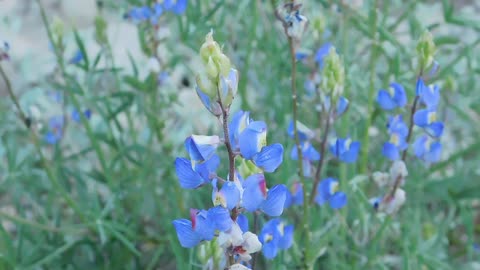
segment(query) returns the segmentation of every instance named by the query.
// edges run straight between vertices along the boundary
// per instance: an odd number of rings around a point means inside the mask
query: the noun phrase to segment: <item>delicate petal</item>
[[[390,110],[394,109],[396,105],[395,102],[392,97],[387,91],[382,89],[383,90],[379,90],[377,97],[377,102],[383,110]]]
[[[216,172],[217,169],[220,164],[220,158],[215,153],[210,159],[202,163],[199,163],[195,164],[194,169],[204,180],[206,182],[210,181],[210,176],[211,174]]]
[[[84,57],[84,56],[81,50],[77,50],[73,57],[69,60],[69,63],[72,64],[78,64],[83,61]]]
[[[331,43],[328,42],[323,45],[317,51],[315,55],[315,59],[321,70],[323,67],[323,62],[324,58],[328,55],[329,52],[331,47],[333,47]]]
[[[357,159],[360,148],[360,142],[352,142],[349,147],[350,147],[348,151],[345,152],[340,155],[340,160],[347,163],[352,163],[356,161]]]
[[[312,139],[315,135],[315,133],[305,125],[299,121],[296,122],[298,135],[301,142]],[[289,136],[293,139],[294,139],[294,125],[292,120],[289,124],[287,131]]]
[[[269,173],[274,172],[283,161],[283,147],[281,144],[278,143],[263,147],[259,154],[258,154],[253,157],[253,161],[256,166]]]
[[[290,226],[285,226],[283,229],[283,237],[281,237],[278,243],[278,247],[281,249],[286,249],[290,248],[293,243],[293,238],[294,226],[292,225],[288,225]]]
[[[216,227],[215,225],[217,221],[214,219],[209,217],[210,215],[210,211],[208,211],[202,210],[197,213],[196,212],[195,221],[194,231],[200,236],[202,240],[212,240],[214,236]]]
[[[438,138],[439,137],[443,134],[444,124],[441,122],[436,122],[432,123],[426,127],[427,131],[433,136]]]
[[[414,152],[417,157],[421,158],[425,155],[426,151],[426,144],[428,140],[428,136],[424,135],[416,139],[416,140],[413,145]]]
[[[251,159],[255,154],[259,153],[262,148],[266,142],[266,136],[267,128],[265,123],[261,121],[254,121],[249,124],[245,130],[240,134],[239,139],[239,143],[240,151],[242,155],[245,159]]]
[[[401,85],[397,83],[391,83],[390,86],[394,90],[394,94],[393,99],[397,107],[401,107],[405,106],[407,102],[407,98],[406,93],[402,85]]]
[[[259,240],[257,235],[252,233],[253,232],[245,232],[243,235],[244,242],[242,244],[242,248],[248,253],[253,253],[257,252],[261,250],[262,246],[261,242]]]
[[[197,94],[201,101],[204,106],[214,115],[218,116],[222,114],[222,111],[220,106],[217,101],[212,101],[208,95],[204,92],[197,86],[196,89]]]
[[[347,100],[345,97],[340,97],[338,101],[337,100],[337,105],[336,112],[337,116],[341,116],[348,108],[349,104],[348,98]]]
[[[278,249],[276,243],[272,242],[266,242],[268,243],[263,243],[262,250],[262,252],[267,259],[272,259],[277,255],[278,251]]]
[[[333,178],[328,178],[321,180],[321,181],[317,189],[317,194],[315,198],[316,203],[320,205],[321,205],[330,200],[334,192],[333,192],[332,188],[334,185],[338,185],[338,181]]]
[[[331,198],[329,201],[330,205],[333,209],[339,209],[345,206],[347,202],[347,197],[345,193],[341,192],[336,192]]]
[[[414,124],[420,127],[426,127],[429,123],[429,116],[431,113],[431,111],[427,109],[420,109],[422,110],[418,110],[414,115]]]
[[[400,158],[400,154],[399,151],[395,145],[389,142],[385,143],[384,143],[383,147],[382,152],[383,155],[391,160],[396,160]]]
[[[238,143],[239,137],[242,131],[248,126],[251,121],[249,117],[249,112],[239,111],[233,115],[231,121],[229,125],[229,129],[230,133],[229,134],[231,145],[234,150],[238,150],[239,148]]]
[[[266,199],[261,206],[261,210],[265,213],[270,216],[280,216],[283,212],[286,196],[287,190],[286,186],[281,184],[282,185],[276,185],[269,190],[267,194],[267,198]]]
[[[307,142],[305,142],[302,146],[304,160],[305,159],[312,161],[316,161],[320,160],[320,153],[313,147],[311,143]]]
[[[242,200],[242,204],[244,208],[248,211],[253,212],[257,210],[265,199],[264,195],[261,189],[262,181],[265,186],[265,179],[263,174],[255,174],[250,176],[245,180],[244,185],[244,190]]]
[[[44,137],[44,141],[49,144],[56,144],[61,138],[62,137],[53,132],[47,132]]]
[[[245,215],[241,214],[237,216],[237,218],[236,222],[244,233],[248,231],[249,230],[249,226],[247,217]]]
[[[220,143],[220,138],[217,136],[192,135],[186,139],[184,144],[187,152],[188,152],[191,159],[196,162],[202,162],[211,158],[215,152],[216,148]]]
[[[210,208],[208,211],[208,218],[213,224],[215,229],[217,229],[221,231],[225,231],[229,230],[232,226],[233,222],[230,216],[229,210],[225,208],[220,206],[215,206],[217,207]]]
[[[425,154],[424,159],[426,162],[433,163],[439,161],[441,157],[442,145],[440,142],[433,142],[430,146],[429,152]]]
[[[193,230],[191,221],[186,219],[181,219],[177,220],[174,220],[173,223],[174,226],[177,234],[177,236],[182,247],[189,248],[191,248],[195,246],[201,241],[201,237],[197,234]]]
[[[224,196],[226,200],[226,207],[230,210],[231,210],[239,203],[240,199],[240,191],[237,187],[234,182],[229,181],[225,183],[224,183],[220,191]]]
[[[192,165],[190,161],[190,160],[183,158],[176,158],[175,162],[175,166],[177,177],[178,175],[180,185],[182,188],[189,189],[194,189],[204,184],[204,179],[196,172],[192,169]]]

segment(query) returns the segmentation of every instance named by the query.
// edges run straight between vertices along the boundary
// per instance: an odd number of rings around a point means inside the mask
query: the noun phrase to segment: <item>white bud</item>
[[[405,164],[402,160],[397,160],[395,161],[394,161],[389,171],[390,173],[390,177],[393,182],[397,181],[397,179],[401,179],[402,182],[400,183],[403,185],[404,180],[408,175],[408,171]]]
[[[391,176],[387,173],[378,171],[376,172],[374,172],[372,176],[373,180],[376,184],[377,186],[381,188],[387,185],[389,181],[390,177]]]
[[[152,73],[160,73],[161,69],[160,64],[157,58],[153,57],[152,57],[148,60],[147,67],[148,71]]]
[[[249,253],[253,253],[257,252],[261,250],[262,246],[261,242],[259,240],[257,235],[251,232],[247,232],[243,234],[244,242],[242,245],[243,249],[247,252]]]
[[[404,190],[399,188],[398,188],[395,193],[394,197],[392,198],[384,199],[381,203],[381,208],[380,210],[388,214],[392,214],[398,211],[400,208],[405,202],[406,198],[406,194]]]
[[[251,269],[241,264],[233,264],[235,265],[231,265],[229,268],[229,270],[249,270]]]

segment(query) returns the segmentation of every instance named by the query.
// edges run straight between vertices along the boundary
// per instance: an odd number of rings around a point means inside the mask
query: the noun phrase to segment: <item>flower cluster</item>
[[[157,25],[160,17],[164,12],[171,12],[177,15],[183,14],[187,8],[188,0],[165,0],[162,2],[156,2],[153,7],[147,6],[136,7],[130,10],[125,16],[125,18],[129,19],[135,23],[149,22],[153,25]]]
[[[349,137],[341,138],[333,138],[329,139],[329,130],[335,121],[345,113],[349,105],[349,100],[342,96],[345,78],[343,65],[335,49],[330,42],[320,47],[313,56],[315,67],[313,71],[320,70],[320,75],[314,72],[305,84],[306,91],[312,96],[316,94],[318,103],[317,107],[320,112],[325,125],[322,129],[325,133],[323,135],[323,139],[320,145],[320,152],[313,146],[312,142],[316,135],[314,132],[301,122],[297,121],[296,126],[300,144],[304,177],[312,177],[312,164],[315,162],[324,162],[327,148],[335,158],[342,162],[349,163],[353,163],[357,160],[360,149],[360,142],[354,141]],[[317,187],[315,201],[321,206],[327,201],[333,209],[337,209],[342,207],[347,203],[347,198],[345,193],[337,191],[338,185],[338,180],[331,178],[325,178]],[[297,205],[303,203],[302,188],[301,183],[295,183],[292,193],[288,195],[287,205]],[[289,124],[288,131],[289,136],[293,139],[295,133],[293,121]],[[298,148],[294,146],[291,151],[291,159],[298,160]],[[298,54],[296,56],[297,60],[308,57]],[[321,174],[317,173],[317,177]]]
[[[373,179],[377,186],[382,189],[391,187],[395,185],[395,182],[398,182],[400,186],[404,183],[406,178],[408,175],[408,171],[405,164],[402,160],[395,160],[392,164],[388,173],[386,172],[375,172],[373,175]],[[400,187],[393,191],[395,193],[388,193],[382,197],[378,197],[370,199],[370,203],[371,203],[375,210],[388,214],[392,214],[396,212],[404,203],[406,199],[406,192]]]
[[[10,58],[8,53],[10,49],[10,46],[8,42],[4,41],[0,41],[0,61],[4,60],[8,60]]]
[[[275,171],[283,161],[283,146],[279,144],[266,145],[267,127],[265,122],[251,120],[249,112],[239,111],[233,115],[230,122],[228,118],[231,104],[236,92],[238,81],[238,72],[230,66],[230,61],[213,38],[214,33],[210,32],[200,50],[200,54],[204,64],[204,70],[197,77],[197,93],[206,108],[214,115],[222,118],[223,138],[216,136],[192,135],[185,140],[185,148],[189,155],[189,159],[180,157],[175,160],[175,167],[180,186],[186,189],[195,189],[204,186],[212,186],[212,207],[206,210],[191,209],[189,219],[180,219],[172,221],[182,247],[191,248],[205,241],[216,239],[215,243],[222,249],[229,262],[235,261],[235,266],[229,265],[230,269],[236,269],[251,259],[251,254],[262,250],[262,243],[270,239],[259,239],[256,234],[248,230],[247,212],[256,213],[263,213],[268,216],[276,217],[282,214],[287,196],[287,188],[280,184],[268,188],[264,173]],[[229,159],[229,174],[225,177],[218,176],[217,171],[221,163],[216,151],[221,144],[226,146]],[[276,233],[274,238],[290,237],[293,226],[286,230]],[[234,164],[237,159],[241,161],[240,167]],[[286,248],[291,245],[282,244],[280,248]],[[269,245],[277,245],[277,239]],[[272,253],[263,253],[269,258]]]

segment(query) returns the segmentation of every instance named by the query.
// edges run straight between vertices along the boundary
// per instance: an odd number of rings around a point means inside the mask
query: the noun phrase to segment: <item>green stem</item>
[[[88,219],[78,206],[70,195],[60,184],[53,170],[50,165],[49,161],[45,158],[40,145],[40,141],[36,133],[27,125],[28,130],[30,131],[31,139],[34,145],[49,179],[52,185],[61,195],[65,200],[70,207],[76,212],[83,221]],[[0,65],[0,74],[2,78],[6,84],[8,93],[11,99],[15,105],[17,109],[21,119],[25,124],[27,119],[26,115],[22,109],[17,98],[13,92],[12,88],[11,83],[3,69],[2,65]]]
[[[89,123],[83,114],[80,114],[82,123],[85,127],[89,138],[96,153],[102,168],[105,173],[105,176],[110,187],[112,187],[113,182],[112,175],[108,166],[102,150],[99,144],[95,139],[92,129]],[[68,76],[65,69],[64,61],[59,49],[54,41],[52,32],[50,28],[48,20],[43,5],[40,0],[36,0],[41,12],[42,21],[46,29],[49,40],[53,47],[54,52],[56,56],[57,63],[60,69],[62,76],[66,79]],[[80,108],[80,104],[74,94],[68,92],[70,98],[73,104],[76,108]]]
[[[368,109],[367,117],[367,121],[365,127],[365,132],[362,144],[362,151],[361,164],[360,168],[362,173],[366,173],[367,169],[368,161],[369,138],[369,129],[372,123],[372,120],[374,108],[375,80],[376,74],[376,64],[379,54],[378,55],[377,32],[377,24],[378,16],[377,12],[378,0],[374,0],[374,5],[371,9],[372,22],[370,26],[370,30],[372,34],[372,52],[370,58],[370,76],[367,107]]]

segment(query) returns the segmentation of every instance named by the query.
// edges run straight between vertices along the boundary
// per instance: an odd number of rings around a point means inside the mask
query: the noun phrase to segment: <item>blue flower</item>
[[[309,141],[304,141],[301,145],[303,162],[302,160],[304,176],[306,177],[310,177],[311,176],[312,166],[312,161],[316,161],[320,160],[320,154],[312,145]],[[291,151],[291,155],[290,155],[292,160],[298,160],[298,154],[297,147],[293,146]]]
[[[267,127],[264,121],[254,121],[249,123],[249,124],[242,132],[239,137],[239,145],[240,151],[242,155],[245,159],[252,159],[254,155],[260,152],[262,148],[266,145],[266,141]]]
[[[237,152],[239,149],[239,137],[243,130],[249,125],[251,121],[249,117],[250,112],[247,112],[240,110],[232,116],[232,119],[229,125],[229,133],[230,141],[232,149],[236,150]]]
[[[292,187],[292,190],[288,192],[287,191],[287,195],[285,203],[285,208],[289,207],[293,205],[302,205],[304,200],[303,197],[303,187],[301,183],[299,182],[295,182]]]
[[[388,131],[390,135],[390,140],[383,145],[382,152],[383,155],[391,160],[396,160],[400,158],[400,151],[407,149],[408,145],[406,138],[408,134],[408,128],[404,122],[401,115],[396,115],[398,116],[390,117],[389,121],[387,125]]]
[[[197,245],[202,241],[207,240],[212,240],[215,235],[215,230],[225,231],[231,228],[233,222],[227,209],[220,207],[215,207],[208,210],[209,211],[204,210],[190,209],[190,220],[184,219],[174,220],[173,223],[179,240],[182,247],[191,248]]]
[[[244,208],[248,211],[253,212],[260,210],[266,214],[270,216],[278,216],[282,214],[284,208],[286,197],[287,189],[285,185],[276,185],[267,191],[266,183],[265,178],[263,174],[255,174],[248,177],[244,182],[244,189],[242,199],[242,204]]]
[[[400,108],[405,106],[407,102],[407,98],[406,93],[402,85],[401,85],[397,83],[392,83],[391,82],[390,87],[388,90],[380,89],[377,96],[377,101],[382,109],[387,110],[392,110],[396,108]]]
[[[218,167],[220,163],[220,159],[217,155],[213,155],[210,159],[202,163],[194,164],[189,160],[184,158],[176,158],[175,165],[176,173],[179,179],[180,187],[187,189],[194,189],[199,187],[210,182],[210,175],[215,172]]]
[[[277,218],[271,220],[264,224],[259,236],[259,239],[262,244],[262,251],[264,255],[267,259],[273,259],[277,254],[279,250],[287,249],[292,246],[293,240],[293,236],[294,226],[292,225],[285,226],[284,222],[281,219]]]
[[[231,210],[239,203],[241,194],[235,183],[232,181],[228,181],[222,184],[222,188],[218,191],[217,184],[218,181],[215,178],[212,182],[213,187],[212,196],[212,201],[215,206],[219,205],[228,209]]]
[[[283,161],[283,146],[278,143],[269,145],[262,148],[260,152],[253,156],[252,160],[254,164],[265,172],[269,172],[269,173],[273,172],[280,166]]]
[[[330,145],[330,151],[335,157],[344,162],[348,163],[352,163],[356,161],[360,148],[360,142],[356,141],[353,141],[349,138],[342,139],[340,138],[336,138],[338,139],[334,143]]]
[[[437,121],[437,116],[435,111],[431,109],[422,109],[417,111],[414,115],[414,121],[415,125],[416,125],[423,128],[431,135],[435,137],[439,137],[442,135],[444,127],[443,123],[439,121]]]
[[[188,4],[188,0],[165,0],[163,4],[164,4],[164,6],[165,10],[170,11],[176,14],[176,15],[180,15],[184,13],[186,9]]]
[[[416,156],[421,159],[428,163],[433,163],[439,161],[441,157],[442,145],[440,142],[431,140],[427,135],[422,135],[415,141],[413,145],[414,151]]]
[[[441,97],[439,87],[436,85],[432,85],[426,86],[422,78],[419,78],[417,82],[416,91],[417,94],[420,98],[420,100],[428,109],[435,110],[437,107]]]
[[[84,57],[84,56],[81,50],[77,50],[73,57],[69,60],[69,63],[72,64],[78,64],[83,61]]]
[[[220,138],[217,136],[192,135],[186,139],[184,144],[185,148],[194,164],[203,162],[210,159],[215,153],[216,149],[220,143]]]
[[[337,101],[335,111],[336,116],[339,117],[348,109],[349,105],[349,100],[342,96],[340,96]],[[329,96],[324,96],[323,101],[324,110],[328,112],[330,110],[331,102],[331,97]]]
[[[327,202],[328,202],[333,209],[339,209],[345,206],[347,202],[347,198],[346,194],[340,191],[337,191],[338,187],[338,181],[333,178],[326,178],[321,181],[319,187],[318,185],[317,194],[315,198],[315,202],[320,205],[322,205]]]
[[[71,114],[71,116],[72,120],[78,123],[82,120],[81,119],[80,112],[78,110],[74,109]],[[90,109],[86,109],[83,113],[87,120],[91,118],[91,111]]]
[[[312,139],[315,135],[315,133],[310,129],[302,123],[299,121],[296,122],[298,135],[300,142],[304,142]],[[289,124],[287,131],[288,135],[293,139],[294,139],[294,124],[292,120]]]
[[[305,52],[296,52],[295,57],[296,55],[296,60],[301,61],[306,59],[307,57],[308,59],[309,54]]]
[[[59,116],[54,116],[49,119],[48,127],[49,129],[47,133],[46,133],[44,137],[44,141],[49,144],[56,144],[63,136],[64,121],[64,117],[61,115],[57,115]]]
[[[327,42],[318,49],[315,55],[315,60],[318,65],[320,68],[321,70],[323,67],[323,61],[325,57],[329,54],[330,49],[332,46],[332,44],[328,42]]]
[[[196,92],[202,103],[212,114],[216,116],[220,116],[222,113],[222,111],[220,105],[216,101],[211,99],[200,87],[196,86]]]

